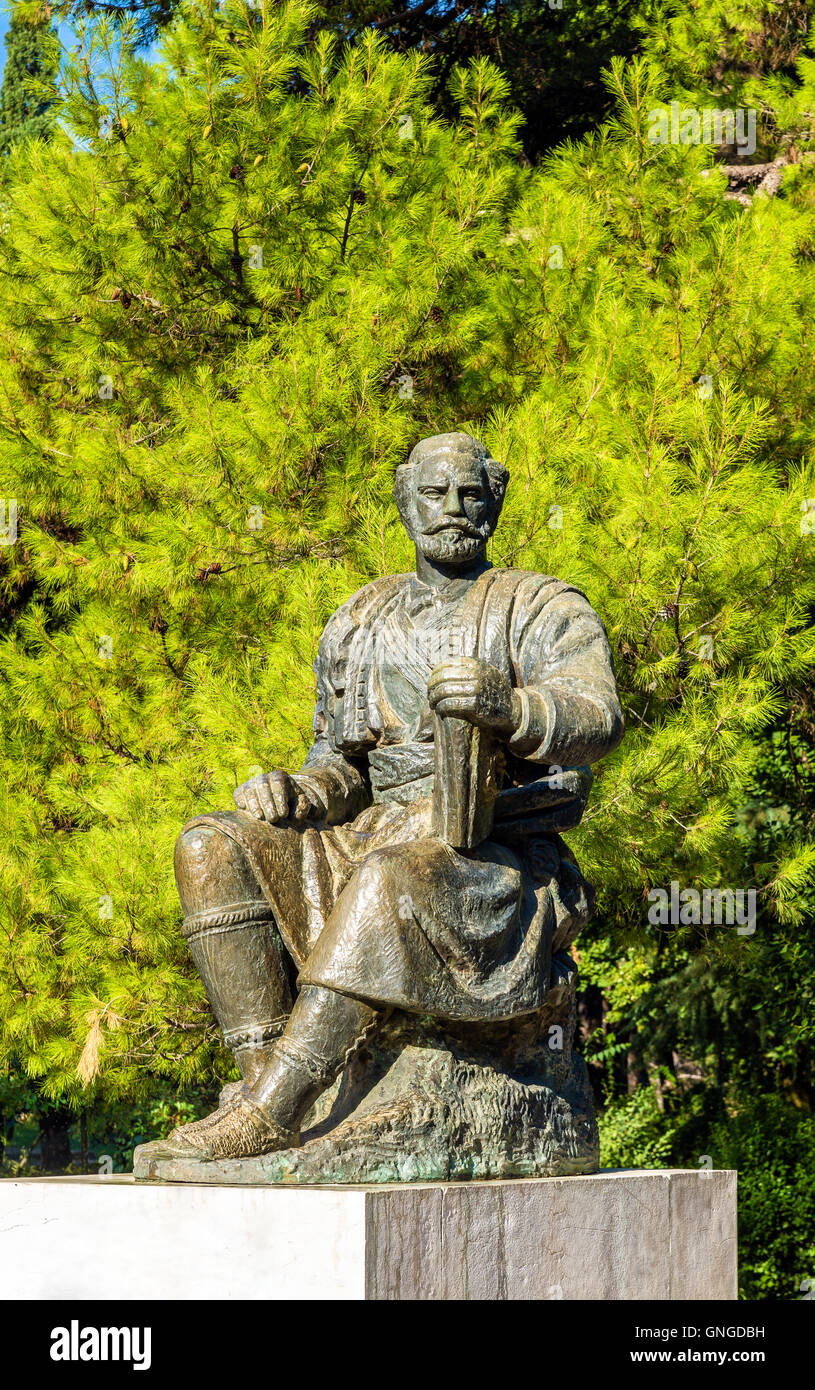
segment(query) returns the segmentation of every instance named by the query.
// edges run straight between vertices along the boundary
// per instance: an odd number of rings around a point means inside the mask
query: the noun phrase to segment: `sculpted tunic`
[[[615,748],[623,731],[612,660],[603,624],[582,593],[554,579],[523,571],[490,569],[471,585],[455,580],[440,596],[412,575],[390,576],[367,585],[331,617],[321,640],[315,669],[318,690],[314,743],[297,778],[314,790],[327,809],[324,822],[302,826],[270,825],[238,810],[197,817],[188,826],[211,825],[238,841],[254,868],[287,949],[299,968],[299,983],[319,984],[370,1002],[453,1020],[500,1020],[541,1008],[553,977],[566,968],[565,949],[590,914],[590,890],[558,832],[578,824],[590,784],[589,764]],[[456,655],[477,656],[497,666],[521,694],[522,725],[506,745],[505,766],[491,836],[472,851],[456,851],[431,833],[434,722],[425,693],[433,667]]]

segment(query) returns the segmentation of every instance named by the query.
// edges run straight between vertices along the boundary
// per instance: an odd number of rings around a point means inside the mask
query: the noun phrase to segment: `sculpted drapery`
[[[619,740],[620,717],[610,653],[603,625],[582,593],[555,580],[522,571],[490,569],[472,587],[459,586],[439,599],[411,574],[377,580],[355,595],[331,618],[321,641],[315,669],[318,693],[314,720],[315,740],[297,780],[310,787],[326,807],[326,828],[270,826],[239,810],[198,818],[188,826],[216,825],[239,842],[255,868],[288,951],[299,969],[299,983],[320,984],[373,1002],[454,1019],[508,1018],[540,1007],[549,985],[552,954],[566,948],[588,916],[590,892],[557,830],[578,822],[589,782],[588,767]],[[433,725],[426,687],[431,670],[448,655],[475,655],[501,669],[524,700],[524,724],[507,746],[505,781],[519,786],[549,778],[551,806],[518,816],[507,793],[498,802],[491,838],[469,853],[459,853],[429,834],[433,773]]]

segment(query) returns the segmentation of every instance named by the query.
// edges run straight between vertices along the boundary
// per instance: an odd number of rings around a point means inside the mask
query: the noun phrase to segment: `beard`
[[[425,559],[438,564],[469,564],[483,553],[495,527],[493,517],[487,517],[479,526],[461,516],[455,520],[440,520],[419,533],[419,548]]]
[[[425,559],[444,564],[468,564],[479,556],[487,544],[488,534],[482,535],[480,531],[469,532],[460,531],[458,527],[446,527],[444,531],[424,532],[419,536],[419,548]]]

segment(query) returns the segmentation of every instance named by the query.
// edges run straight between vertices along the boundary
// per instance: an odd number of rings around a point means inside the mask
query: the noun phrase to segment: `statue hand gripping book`
[[[263,1181],[376,1181],[583,1172],[597,1169],[597,1135],[584,1062],[573,1050],[576,972],[568,947],[591,913],[591,893],[561,835],[580,821],[591,780],[589,765],[615,749],[624,729],[610,650],[602,623],[583,594],[564,582],[526,571],[490,567],[485,552],[501,511],[508,474],[476,439],[457,432],[423,440],[396,473],[394,499],[416,550],[416,572],[374,580],[331,617],[319,644],[314,743],[300,771],[259,776],[235,791],[236,809],[194,817],[176,842],[176,874],[189,949],[243,1080],[225,1088],[218,1111],[136,1151],[136,1176],[193,1178],[199,1167],[254,1158]]]

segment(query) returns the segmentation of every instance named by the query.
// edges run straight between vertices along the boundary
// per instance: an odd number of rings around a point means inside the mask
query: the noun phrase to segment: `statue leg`
[[[298,1134],[302,1120],[317,1099],[334,1081],[364,1041],[374,1033],[384,1015],[361,1001],[321,986],[304,985],[293,1007],[291,1017],[282,1036],[274,1045],[265,1068],[249,1090],[250,1098],[276,1123]]]
[[[261,1073],[270,1055],[273,1040],[283,1031],[292,1007],[292,968],[261,886],[237,841],[209,826],[194,826],[183,831],[176,844],[175,861],[176,882],[184,914],[183,931],[212,1008],[245,1082],[252,1083]]]
[[[174,1130],[166,1141],[148,1146],[155,1156],[206,1159],[248,1157],[298,1145],[300,1123],[319,1095],[331,1084],[355,1051],[379,1024],[383,1015],[362,1002],[321,986],[305,985],[296,1001],[284,1033],[274,1044],[265,1066],[254,1085],[244,1087],[231,1103],[206,1118]]]

